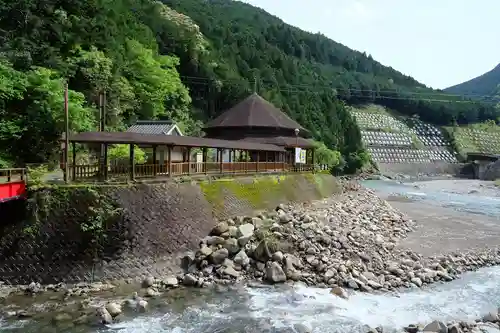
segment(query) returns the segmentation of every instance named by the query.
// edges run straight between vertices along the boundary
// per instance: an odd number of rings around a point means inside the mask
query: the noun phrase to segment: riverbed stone
[[[96,312],[98,320],[99,323],[107,325],[112,323],[113,321],[113,319],[111,315],[107,310],[105,307],[100,307],[96,309]]]
[[[337,286],[338,287],[335,287],[330,290],[330,294],[332,294],[339,297],[344,299],[348,299],[348,295],[346,291],[342,288]]]
[[[435,320],[425,326],[423,330],[424,332],[443,333],[448,333],[448,328],[446,324],[440,321]]]
[[[226,240],[223,246],[228,251],[228,255],[233,255],[240,251],[240,247],[238,243],[238,240],[234,238],[230,238]]]
[[[199,250],[198,252],[200,256],[204,258],[209,256],[213,253],[213,249],[211,247],[204,245],[202,245]]]
[[[155,278],[153,276],[149,276],[145,278],[142,283],[143,288],[148,288],[153,286],[155,282]]]
[[[236,255],[233,260],[236,264],[244,267],[250,264],[250,259],[246,253],[245,250],[240,250]]]
[[[179,283],[178,278],[174,276],[168,276],[170,277],[166,277],[163,281],[163,285],[168,288],[169,287],[177,287]]]
[[[485,322],[492,322],[492,323],[500,321],[499,320],[499,314],[496,312],[490,312],[486,314],[485,314],[482,319]]]
[[[266,280],[273,283],[285,282],[287,278],[286,279],[286,275],[283,270],[279,263],[275,262],[268,262],[266,269]]]
[[[183,284],[186,286],[196,286],[196,285],[198,282],[198,280],[194,275],[190,274],[185,274],[183,280]]]
[[[244,224],[243,224],[238,227],[238,237],[247,237],[249,238],[253,236],[255,228],[254,224],[248,223]]]
[[[121,305],[115,302],[110,302],[106,304],[106,309],[108,312],[113,318],[121,314],[122,312]]]
[[[214,236],[220,236],[225,233],[229,231],[229,226],[227,222],[220,222],[212,229],[211,234]]]
[[[223,248],[213,252],[210,257],[213,264],[219,265],[217,264],[222,264],[225,259],[228,258],[229,254],[229,252],[227,248]]]

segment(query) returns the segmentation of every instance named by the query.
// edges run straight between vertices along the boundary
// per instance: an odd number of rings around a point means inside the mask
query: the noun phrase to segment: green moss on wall
[[[244,202],[256,210],[263,209],[268,209],[280,203],[305,201],[319,199],[340,191],[341,187],[335,178],[328,174],[319,174],[282,175],[264,176],[258,176],[251,178],[237,178],[223,179],[212,181],[202,181],[199,185],[207,200],[211,204],[215,210],[223,210],[227,202],[235,199],[241,202]]]
[[[65,220],[73,221],[78,227],[82,233],[91,234],[93,242],[106,236],[106,226],[111,220],[119,215],[120,210],[113,201],[107,194],[107,188],[105,187],[87,185],[85,186],[54,186],[38,187],[35,189],[29,188],[28,197],[28,207],[31,217],[23,231],[26,235],[36,236],[43,224],[50,223],[53,219],[63,216]]]

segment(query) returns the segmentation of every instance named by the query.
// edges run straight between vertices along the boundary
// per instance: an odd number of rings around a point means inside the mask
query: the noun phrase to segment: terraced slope
[[[408,118],[392,115],[380,106],[368,105],[360,108],[353,108],[351,111],[355,117],[362,131],[362,139],[374,162],[378,163],[399,164],[427,164],[439,162],[446,163],[457,163],[456,152],[452,149],[452,145],[444,136],[441,129],[437,127],[414,118]]]
[[[465,157],[468,152],[478,152],[490,154],[500,154],[500,127],[492,123],[487,123],[483,124],[475,124],[467,126],[458,127],[458,126],[445,128],[453,139],[456,147],[460,156]]]

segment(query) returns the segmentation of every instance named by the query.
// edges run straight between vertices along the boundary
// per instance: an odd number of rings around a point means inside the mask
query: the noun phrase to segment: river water
[[[372,327],[383,326],[385,332],[401,332],[402,327],[412,323],[426,323],[434,319],[445,320],[472,320],[491,310],[496,310],[500,302],[500,268],[495,267],[464,274],[460,279],[444,284],[437,284],[425,290],[409,290],[399,294],[375,295],[353,292],[347,301],[329,294],[329,290],[298,286],[294,287],[286,286],[259,288],[234,288],[224,291],[196,291],[189,297],[166,300],[145,315],[129,317],[123,321],[105,328],[86,329],[85,332],[100,333],[174,333],[301,332],[295,324],[312,328],[314,332],[328,333],[367,332],[365,324]],[[366,181],[365,185],[378,191],[381,196],[396,198],[444,207],[450,210],[477,214],[477,219],[484,215],[500,217],[500,194],[491,184],[465,180],[442,180],[405,184],[389,181]],[[4,323],[2,332],[40,333],[45,330],[38,323]],[[64,331],[74,333],[83,331],[72,328]]]

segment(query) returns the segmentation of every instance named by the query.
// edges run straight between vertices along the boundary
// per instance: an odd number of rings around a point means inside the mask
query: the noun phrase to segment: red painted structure
[[[0,186],[0,203],[3,202],[17,199],[22,198],[25,196],[26,192],[26,184],[24,180],[23,181],[19,181],[7,183],[1,183]]]
[[[26,194],[26,169],[0,169],[0,203],[3,202],[24,198]]]

